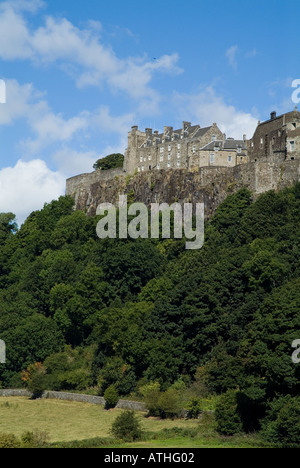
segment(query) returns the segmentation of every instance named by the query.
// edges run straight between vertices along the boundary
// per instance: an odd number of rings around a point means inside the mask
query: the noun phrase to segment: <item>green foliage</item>
[[[140,393],[142,394],[144,402],[148,411],[148,415],[151,416],[156,416],[159,414],[159,410],[158,403],[161,392],[160,391],[160,384],[157,382],[152,382],[142,387],[141,386]]]
[[[271,404],[266,418],[263,423],[261,434],[266,441],[278,448],[300,448],[300,396],[292,397],[288,395],[285,396],[274,400]]]
[[[174,389],[171,388],[166,391],[161,393],[159,397],[158,404],[158,408],[159,414],[161,418],[169,418],[173,419],[179,416],[182,409],[182,405],[180,399],[180,393]]]
[[[202,409],[202,404],[201,399],[196,397],[192,397],[188,402],[187,407],[188,413],[187,417],[191,419],[197,419],[201,413]]]
[[[44,448],[48,446],[49,444],[49,436],[47,432],[39,431],[40,430],[37,430],[33,431],[28,431],[22,434],[21,439],[21,448]]]
[[[6,434],[0,433],[0,448],[3,449],[10,449],[21,448],[21,443],[19,439],[15,436],[12,434]]]
[[[223,394],[217,404],[215,414],[216,421],[217,427],[217,431],[222,435],[231,436],[242,432],[242,422],[238,410],[237,395],[237,391],[232,390],[228,390],[225,394]]]
[[[119,153],[114,153],[102,158],[97,160],[95,164],[93,166],[94,169],[98,169],[107,170],[115,168],[123,167],[124,159],[124,155]]]
[[[123,439],[124,441],[131,442],[141,439],[143,434],[142,428],[139,420],[133,411],[125,411],[118,416],[114,422],[111,429],[113,436],[119,439]]]
[[[117,390],[115,386],[114,385],[110,385],[105,391],[104,393],[105,405],[105,409],[107,409],[114,408],[117,404],[119,399],[119,395]]]
[[[21,385],[21,371],[36,362],[42,362],[46,369],[45,377],[48,389],[80,391],[96,385],[101,394],[113,384],[120,395],[127,395],[155,382],[156,387],[144,395],[150,412],[157,415],[172,414],[171,408],[176,399],[174,391],[181,397],[186,391],[186,403],[190,397],[205,397],[209,394],[224,394],[239,387],[236,401],[238,417],[235,423],[247,432],[257,430],[266,416],[267,402],[286,395],[296,397],[300,391],[300,367],[291,362],[291,343],[299,337],[300,245],[300,184],[279,192],[264,193],[254,203],[249,192],[244,189],[228,197],[205,227],[205,244],[201,250],[185,251],[184,240],[120,239],[99,239],[96,234],[97,219],[73,210],[73,199],[64,197],[45,205],[43,209],[32,213],[18,231],[12,214],[0,215],[0,338],[6,342],[7,365],[0,365],[0,380],[3,387]],[[157,405],[160,399],[164,410]]]
[[[144,386],[140,389],[140,393],[142,394],[144,402],[148,411],[148,416],[158,416],[162,418],[172,418],[178,417],[182,409],[182,405],[180,395],[180,391],[175,388],[169,388],[166,392],[161,392],[160,388],[160,384],[157,382],[152,382]]]

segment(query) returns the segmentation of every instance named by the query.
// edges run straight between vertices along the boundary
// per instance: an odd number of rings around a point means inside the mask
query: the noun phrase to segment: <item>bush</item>
[[[176,390],[172,389],[168,389],[168,390],[162,393],[159,398],[158,403],[158,408],[161,418],[172,418],[178,417],[182,408],[180,404],[180,399],[179,394]]]
[[[197,419],[199,416],[202,410],[201,407],[201,399],[196,397],[192,397],[189,401],[187,407],[188,413],[187,417],[190,419]]]
[[[115,438],[126,440],[124,441],[130,442],[138,440],[142,438],[143,433],[140,422],[136,416],[133,411],[125,411],[117,417],[112,426],[111,432]]]
[[[47,432],[43,432],[38,430],[36,430],[32,432],[28,431],[24,433],[21,437],[21,444],[22,448],[44,448],[48,446],[49,441],[49,437]]]
[[[282,397],[272,402],[266,417],[262,424],[262,429],[261,434],[266,441],[279,448],[300,448],[300,397],[293,397],[289,396]]]
[[[32,393],[32,399],[40,398],[46,389],[47,385],[46,369],[41,363],[37,362],[31,365],[24,371],[22,371],[22,379],[26,386],[28,391]]]
[[[151,382],[151,383],[144,386],[140,389],[140,391],[143,397],[148,413],[149,416],[158,416],[159,414],[158,402],[161,394],[160,389],[160,384],[157,382]]]
[[[237,396],[238,392],[234,390],[229,390],[221,396],[217,404],[215,414],[216,422],[217,426],[217,430],[219,434],[224,435],[231,436],[242,432],[242,422],[238,411]]]
[[[105,405],[105,409],[107,409],[114,408],[117,404],[119,399],[119,395],[114,385],[112,385],[108,387],[104,393]]]
[[[17,437],[12,434],[6,434],[2,433],[4,434],[0,434],[0,449],[5,448],[9,449],[16,448],[20,448],[21,445],[19,439],[18,441]]]

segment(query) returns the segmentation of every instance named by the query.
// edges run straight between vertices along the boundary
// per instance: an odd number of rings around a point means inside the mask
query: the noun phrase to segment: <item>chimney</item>
[[[151,134],[152,136],[152,129],[150,128],[146,128],[145,131],[146,134],[150,136]]]
[[[133,132],[137,131],[138,130],[138,126],[132,126],[131,128]]]
[[[182,127],[185,132],[188,128],[192,127],[191,126],[191,123],[189,122],[183,121],[183,125]]]
[[[271,120],[275,120],[276,118],[276,111],[273,111],[273,113],[272,111],[270,115],[271,119]]]
[[[245,135],[244,133],[243,138],[244,144],[246,142],[247,138],[246,133]]]
[[[171,133],[173,129],[173,127],[168,126],[164,126],[164,135],[168,134],[166,133]]]

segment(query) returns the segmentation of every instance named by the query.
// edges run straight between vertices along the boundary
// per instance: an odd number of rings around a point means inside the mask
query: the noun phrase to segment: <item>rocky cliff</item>
[[[206,167],[191,171],[183,169],[144,172],[133,175],[127,175],[120,169],[109,171],[96,171],[90,174],[84,174],[67,179],[66,194],[74,197],[76,210],[82,210],[91,216],[95,216],[97,206],[101,203],[112,203],[117,206],[120,195],[127,194],[129,202],[138,201],[149,205],[153,203],[205,203],[205,217],[210,217],[214,212],[219,204],[223,202],[228,195],[244,187],[248,188],[256,198],[261,193],[271,190],[279,190],[300,181],[300,161],[286,161],[280,164],[268,162],[258,162],[241,165],[232,168],[222,167]]]

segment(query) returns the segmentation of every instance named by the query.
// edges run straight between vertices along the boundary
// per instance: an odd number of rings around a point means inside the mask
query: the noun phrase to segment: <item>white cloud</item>
[[[94,151],[77,151],[69,147],[64,147],[59,150],[53,155],[52,159],[56,164],[60,172],[64,174],[65,178],[73,176],[76,174],[89,173],[93,171],[93,165],[100,156]]]
[[[227,58],[230,66],[235,70],[237,69],[237,63],[236,56],[239,50],[238,46],[237,45],[233,45],[235,46],[232,46],[227,50],[225,55],[226,55]]]
[[[222,97],[217,95],[213,87],[208,87],[192,95],[185,94],[185,95],[176,94],[174,98],[175,104],[182,117],[187,119],[192,118],[203,127],[209,126],[215,121],[221,130],[226,133],[228,137],[232,137],[238,139],[242,138],[243,134],[247,134],[248,138],[252,137],[254,131],[257,125],[257,118],[249,113],[244,112],[237,109],[233,106],[227,104]]]
[[[135,99],[152,98],[158,99],[150,85],[153,75],[158,72],[162,73],[177,74],[182,71],[177,64],[179,58],[177,54],[165,55],[154,61],[144,58],[119,58],[109,46],[103,44],[99,35],[101,30],[101,23],[90,22],[86,29],[79,29],[65,18],[55,18],[51,16],[47,17],[44,25],[34,30],[30,28],[23,15],[15,5],[22,3],[37,7],[40,2],[16,0],[12,3],[6,2],[0,6],[0,58],[6,60],[29,59],[36,64],[55,63],[60,65],[61,69],[72,75],[78,87],[107,85],[113,91],[124,92]]]
[[[58,198],[65,193],[65,179],[64,175],[58,172],[54,172],[49,169],[44,161],[37,159],[27,162],[19,160],[15,166],[5,168],[0,171],[0,212],[12,212],[16,215],[18,224],[21,225],[31,212],[42,208],[44,204]]]

